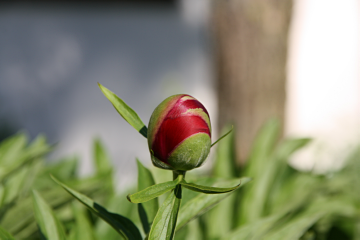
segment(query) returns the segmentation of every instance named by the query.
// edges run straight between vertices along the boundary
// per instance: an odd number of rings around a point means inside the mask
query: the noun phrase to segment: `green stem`
[[[173,180],[177,179],[180,175],[180,181],[184,179],[185,179],[185,177],[186,171],[184,171],[174,170],[173,173]]]

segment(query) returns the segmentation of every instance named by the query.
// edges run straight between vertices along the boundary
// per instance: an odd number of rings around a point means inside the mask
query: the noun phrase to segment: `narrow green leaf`
[[[25,136],[19,138],[15,138],[16,141],[9,141],[10,145],[10,148],[6,148],[7,144],[3,145],[3,150],[5,150],[0,157],[0,182],[4,182],[7,178],[26,165],[31,162],[37,159],[51,150],[50,146],[46,144],[46,138],[40,135],[27,147],[25,147],[27,141]]]
[[[77,199],[101,218],[112,226],[123,238],[131,240],[137,240],[142,238],[138,229],[134,224],[134,223],[127,218],[117,214],[109,212],[103,207],[95,202],[91,199],[84,195],[79,193],[57,180],[56,178],[52,177],[54,181],[60,185],[74,197]]]
[[[319,196],[313,200],[310,204],[308,202],[307,208],[301,212],[291,219],[281,224],[279,228],[276,228],[269,232],[268,234],[264,235],[262,239],[276,240],[296,240],[300,238],[305,232],[315,224],[322,218],[326,216],[333,218],[336,216],[338,216],[355,219],[358,214],[358,209],[356,205],[352,199],[344,197],[345,196],[323,197]]]
[[[15,161],[16,161],[18,157],[22,152],[22,151],[25,147],[28,140],[28,138],[26,134],[22,132],[3,140],[0,145],[0,166],[5,166],[11,164]]]
[[[26,167],[22,168],[11,176],[8,179],[4,184],[5,190],[2,201],[1,200],[0,205],[9,203],[15,200],[18,196],[26,180],[28,172],[29,172],[29,167]]]
[[[19,201],[10,209],[8,211],[5,216],[1,219],[0,224],[2,226],[10,232],[14,233],[14,237],[19,238],[16,233],[23,231],[25,225],[29,224],[30,222],[34,222],[33,219],[34,213],[33,215],[32,199],[31,195],[28,197],[26,197]],[[75,181],[67,182],[72,188],[90,195],[93,196],[103,196],[106,191],[103,188],[103,179],[106,177],[98,175],[96,176],[90,177]],[[49,205],[53,208],[63,205],[73,200],[73,197],[69,194],[64,194],[64,190],[60,187],[52,180],[50,179],[52,184],[50,188],[49,187],[44,191],[41,192],[41,195]],[[37,227],[35,224],[32,228],[37,231]],[[39,189],[37,186],[33,188]],[[17,217],[21,215],[21,219]]]
[[[129,194],[127,197],[130,202],[135,203],[139,203],[146,202],[159,196],[175,188],[178,183],[179,183],[179,179],[177,179],[173,181],[170,181],[154,185],[148,187],[143,190],[133,194]]]
[[[33,196],[32,194],[33,200],[35,217],[40,229],[42,234],[49,240],[65,240],[66,236],[63,228],[58,220],[49,206],[36,190],[33,190]]]
[[[101,139],[95,139],[93,143],[93,157],[97,172],[100,173],[109,172],[112,168],[111,161],[104,147],[104,146],[100,140]]]
[[[148,238],[148,240],[169,240],[174,238],[177,219],[178,214],[181,202],[182,194],[181,189],[181,185],[177,185],[177,187],[170,194],[161,206],[155,218],[150,231]]]
[[[213,177],[229,179],[237,177],[236,176],[236,164],[235,151],[234,136],[234,132],[231,132],[229,136],[220,143],[218,145],[216,149],[216,157],[215,161],[212,172]],[[222,130],[222,133],[226,133],[230,127],[229,125]],[[231,128],[232,130],[232,125]]]
[[[184,205],[183,205],[182,209],[179,214],[179,218],[177,228],[177,230],[180,229],[193,219],[201,215],[210,209],[218,203],[223,200],[231,194],[232,193],[229,193],[225,194],[214,194],[216,195],[210,194],[212,195],[204,194],[200,194],[194,198],[190,200]],[[248,182],[250,181],[250,178],[243,178],[239,179],[236,179],[224,181],[221,185],[232,185],[237,183],[241,180],[241,186],[243,186]]]
[[[263,173],[263,164],[268,160],[270,156],[273,151],[278,139],[280,131],[280,126],[279,121],[273,119],[266,122],[257,135],[253,146],[251,151],[250,158],[248,161],[247,172],[248,176],[255,177]]]
[[[15,239],[11,234],[1,227],[0,228],[0,239],[3,240],[15,240]]]
[[[149,222],[147,214],[145,209],[144,208],[143,203],[138,203],[137,206],[138,211],[138,215],[139,215],[142,226],[145,233],[146,234],[148,234],[149,233],[151,224]]]
[[[43,172],[42,175],[44,178],[48,179],[49,182],[53,182],[48,178],[49,174],[50,174],[61,180],[67,181],[76,178],[79,164],[79,158],[75,156],[72,156],[72,157],[60,159],[59,161],[50,164],[46,166],[45,167]]]
[[[273,152],[270,161],[266,165],[266,170],[259,178],[258,184],[253,184],[258,186],[259,191],[256,193],[263,198],[254,200],[259,205],[266,206],[265,210],[265,214],[273,213],[277,212],[276,207],[283,208],[284,204],[295,201],[289,201],[289,198],[296,197],[294,199],[299,199],[303,198],[295,196],[299,194],[295,192],[298,188],[295,186],[289,186],[289,183],[293,182],[294,177],[298,172],[294,171],[288,164],[289,159],[293,153],[303,147],[312,140],[308,138],[292,139],[283,139]],[[304,196],[313,191],[315,185],[302,189],[304,190],[299,193]],[[288,194],[291,192],[286,192],[284,188],[286,186],[289,190],[289,187],[295,190],[291,190],[296,194]],[[316,178],[312,175],[311,180],[313,183]],[[302,184],[307,183],[304,180]]]
[[[327,213],[323,212],[315,211],[294,219],[286,224],[282,225],[281,229],[271,233],[264,236],[264,239],[273,240],[295,240],[300,239],[300,238],[305,232],[308,229]]]
[[[218,140],[211,144],[211,148],[212,147],[216,144],[221,140],[231,133],[233,129],[233,125],[230,130],[219,138]]]
[[[241,182],[237,185],[233,187],[227,188],[223,188],[204,186],[191,183],[188,183],[184,180],[179,183],[182,185],[182,186],[193,191],[209,194],[219,194],[231,192],[237,189],[241,184]]]
[[[150,226],[154,219],[159,207],[158,198],[153,198],[155,199],[150,200],[145,203],[141,204],[138,205],[139,215],[143,225],[144,229],[145,233],[148,233],[147,229],[148,230],[150,230]],[[155,185],[155,182],[152,174],[149,169],[143,166],[141,162],[137,159],[138,175],[138,191],[144,190],[148,187]],[[147,230],[145,230],[146,227]]]
[[[263,216],[264,212],[265,204],[267,201],[267,194],[269,191],[268,187],[269,181],[273,181],[274,173],[276,177],[277,166],[283,163],[273,161],[273,152],[279,136],[280,130],[280,125],[278,121],[274,120],[270,120],[262,127],[255,140],[250,157],[247,162],[245,174],[257,180],[255,182],[244,189],[242,200],[238,209],[237,215],[238,217],[236,222],[238,226],[242,225],[246,223],[255,221]]]
[[[282,212],[266,217],[267,218],[262,218],[252,223],[249,223],[241,226],[229,232],[224,236],[220,239],[223,240],[238,240],[259,239],[264,239],[263,236],[264,235],[272,228],[276,225],[279,220],[284,217],[284,215],[288,213],[290,211],[280,211]]]
[[[231,194],[231,195],[219,203],[219,204],[209,211],[205,217],[207,225],[207,237],[210,239],[218,239],[222,236],[230,232],[234,224],[234,218],[235,213],[234,208],[238,203],[236,198],[236,194]],[[238,174],[237,175],[237,170],[235,154],[234,133],[233,130],[230,134],[217,145],[215,162],[213,166],[212,173],[213,177],[228,179],[236,178]],[[229,125],[222,129],[221,134],[222,135],[229,131],[233,127]]]
[[[8,209],[2,218],[1,213],[5,207],[1,207],[0,216],[0,225],[11,233],[17,239],[27,239],[27,237],[38,232],[38,228],[34,219],[33,203],[31,193],[30,196],[22,198],[21,201],[11,202],[12,206]],[[103,187],[103,180],[106,176],[97,175],[97,176],[87,178],[79,180],[73,181],[67,183],[74,189],[97,198],[104,196],[107,190]],[[73,198],[70,194],[66,194],[62,188],[58,186],[55,182],[48,177],[51,181],[51,185],[46,185],[48,186],[46,190],[41,192],[41,195],[49,205],[54,209],[63,206],[73,200]],[[128,204],[128,202],[124,195],[124,199]],[[40,189],[36,185],[35,189]],[[21,215],[21,218],[17,217]]]
[[[96,239],[93,231],[93,227],[90,222],[85,210],[82,205],[80,206],[74,203],[72,205],[72,209],[75,219],[75,238],[73,239],[80,240],[94,240]]]
[[[114,107],[123,118],[141,134],[146,138],[147,138],[147,128],[138,115],[135,111],[131,108],[121,99],[115,94],[108,89],[103,86],[99,83],[98,82],[99,87],[103,93],[113,105]]]
[[[124,191],[122,191],[116,195],[112,196],[107,202],[106,208],[107,206],[108,211],[115,212],[118,214],[128,218],[137,226],[141,226],[141,223],[136,210],[138,204],[133,204],[126,199],[126,195]],[[118,239],[119,235],[116,230],[111,227],[107,222],[103,221],[98,221],[96,225],[96,234],[99,240],[106,239],[104,240],[111,239]],[[135,191],[136,188],[132,187]]]

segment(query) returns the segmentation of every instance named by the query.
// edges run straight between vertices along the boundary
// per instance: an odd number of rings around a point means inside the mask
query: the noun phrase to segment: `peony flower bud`
[[[206,159],[209,153],[211,145],[211,127],[209,115],[204,106],[198,100],[188,95],[181,94],[170,96],[157,106],[150,119],[147,133],[148,139],[148,144],[153,164],[158,167],[166,169],[186,171],[199,167]]]

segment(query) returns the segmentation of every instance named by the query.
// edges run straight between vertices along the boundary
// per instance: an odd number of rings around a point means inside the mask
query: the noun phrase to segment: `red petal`
[[[201,108],[209,117],[209,115],[207,111],[203,105],[198,101],[194,99],[184,100],[186,101],[181,101],[181,99],[179,99],[178,103],[174,106],[172,110],[170,110],[167,116],[167,117],[171,118],[175,118],[180,116],[183,113],[190,109],[194,109]]]
[[[171,118],[166,118],[163,122],[156,136],[152,146],[152,149],[154,152],[155,157],[164,162],[167,163],[167,159],[169,155],[174,149],[177,145],[187,138],[194,134],[199,133],[207,133],[210,137],[210,132],[206,122],[202,118],[198,116],[181,116],[183,117]]]

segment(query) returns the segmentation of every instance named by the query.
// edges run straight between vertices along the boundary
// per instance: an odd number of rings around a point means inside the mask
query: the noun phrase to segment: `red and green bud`
[[[211,127],[209,115],[204,106],[197,100],[189,95],[179,94],[167,98],[155,109],[150,119],[147,136],[148,138],[148,144],[151,154],[152,161],[155,166],[166,169],[187,171],[199,167],[206,159],[210,151],[211,143]]]

